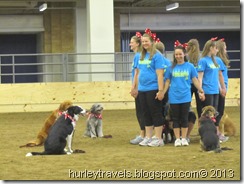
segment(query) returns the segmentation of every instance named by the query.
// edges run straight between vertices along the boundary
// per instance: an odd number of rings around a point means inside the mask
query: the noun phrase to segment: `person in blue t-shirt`
[[[200,99],[204,100],[204,92],[199,83],[197,77],[197,72],[194,67],[192,63],[187,62],[186,55],[186,51],[184,46],[180,44],[181,45],[175,45],[174,52],[174,60],[172,66],[166,71],[165,78],[166,80],[163,92],[164,94],[169,87],[169,102],[172,112],[173,128],[176,139],[174,144],[176,147],[181,146],[188,146],[189,144],[186,138],[188,127],[188,114],[190,107],[191,99],[192,101],[191,94],[191,81],[199,91],[199,95]],[[181,135],[181,140],[180,138]]]
[[[140,55],[140,59],[137,67],[139,71],[139,75],[134,77],[139,79],[135,81],[137,81],[138,91],[138,95],[140,103],[142,108],[143,116],[143,120],[145,124],[146,135],[142,142],[139,143],[139,145],[144,146],[163,146],[164,144],[162,137],[162,129],[164,123],[162,113],[162,105],[163,93],[162,95],[163,87],[163,78],[165,65],[165,61],[155,47],[155,41],[156,35],[152,33],[147,28],[141,39],[142,43],[142,51]],[[153,128],[155,131],[155,138],[152,140]]]
[[[200,58],[200,52],[199,43],[197,39],[190,39],[187,43],[187,45],[186,49],[188,62],[192,63],[197,71],[198,63],[198,62]],[[199,98],[198,91],[194,85],[195,84],[191,83],[191,95],[192,97],[194,93],[196,103],[196,107],[198,116],[198,118],[200,118],[202,110],[201,104],[202,104],[201,100]]]
[[[198,66],[198,77],[200,84],[203,89],[205,93],[205,99],[202,103],[202,107],[208,106],[209,105],[213,106],[217,111],[218,109],[219,93],[221,92],[222,96],[226,96],[226,87],[224,83],[224,79],[223,77],[222,70],[224,70],[223,66],[223,62],[219,57],[215,57],[218,51],[217,47],[216,42],[217,37],[213,38],[212,38],[205,43],[202,53],[202,57],[199,61]],[[219,135],[219,121],[216,121],[217,134]],[[224,139],[223,141],[227,138],[222,138]],[[221,138],[220,135],[219,138]]]
[[[135,84],[134,77],[136,72],[138,72],[139,71],[135,68],[137,67],[140,56],[140,53],[142,49],[141,46],[141,34],[138,32],[136,32],[136,35],[131,37],[130,44],[130,49],[135,53],[132,65],[132,81],[131,96],[133,96],[135,99],[135,105],[136,115],[140,128],[140,135],[136,136],[134,139],[130,140],[130,143],[136,145],[138,145],[144,139],[145,135],[145,125],[143,121],[142,120],[142,112],[141,107],[138,96],[138,91],[135,86]]]
[[[164,74],[165,76],[165,73],[168,67],[170,67],[172,64],[170,60],[165,57],[165,47],[163,43],[164,42],[162,42],[158,39],[157,38],[155,45],[157,50],[161,53],[164,60],[165,60],[165,65]],[[165,118],[167,112],[165,112],[166,106],[166,105],[168,102],[168,91],[167,91],[164,96],[164,97],[162,101],[163,106],[162,111],[164,118]],[[165,79],[164,77],[164,81],[165,83]]]
[[[223,38],[217,41],[217,46],[218,50],[217,55],[223,62],[223,68],[222,73],[224,78],[224,82],[226,87],[226,94],[228,90],[228,68],[230,67],[229,64],[230,63],[228,55],[226,49],[227,49],[226,44],[226,43]],[[220,91],[218,105],[218,110],[219,114],[216,119],[217,122],[221,122],[220,121],[224,113],[225,105],[225,95],[222,95],[222,92],[224,91]],[[225,137],[220,131],[219,133],[219,139],[223,142],[227,141],[228,139],[228,137]]]

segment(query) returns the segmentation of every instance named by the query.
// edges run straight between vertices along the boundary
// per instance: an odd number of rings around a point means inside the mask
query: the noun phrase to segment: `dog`
[[[219,131],[224,135],[231,136],[235,136],[236,132],[236,127],[234,123],[229,117],[227,113],[224,113],[220,121],[219,127]]]
[[[20,148],[23,147],[30,147],[39,146],[43,145],[43,144],[47,137],[50,129],[56,120],[62,113],[68,109],[68,107],[72,106],[74,104],[71,101],[67,100],[60,104],[58,109],[56,109],[45,119],[44,124],[44,125],[38,134],[36,140],[31,141],[25,145],[20,146]]]
[[[220,147],[219,138],[217,135],[217,129],[215,125],[216,119],[215,119],[218,113],[217,112],[213,106],[205,106],[202,110],[201,116],[199,119],[199,127],[198,131],[200,136],[200,141],[201,147],[203,151],[213,151],[217,153],[219,153],[222,151]]]
[[[104,135],[103,132],[102,119],[102,115],[103,109],[104,109],[102,105],[98,103],[94,103],[96,104],[93,104],[89,111],[88,116],[86,123],[86,129],[83,136],[85,137],[98,138],[96,137],[105,138],[110,138],[113,136],[109,135]]]
[[[65,113],[64,113],[59,117],[51,128],[46,140],[45,139],[44,146],[44,151],[42,152],[31,152],[26,154],[27,158],[28,156],[41,155],[54,155],[71,154],[71,153],[64,150],[66,146],[67,142],[67,137],[73,133],[74,128],[73,124],[78,120],[80,114],[84,114],[85,110],[78,106],[70,106]]]

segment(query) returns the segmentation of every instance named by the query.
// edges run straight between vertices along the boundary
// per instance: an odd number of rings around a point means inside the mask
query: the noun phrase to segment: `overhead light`
[[[43,4],[39,6],[39,11],[43,11],[47,9],[47,3],[43,3]]]
[[[179,3],[173,3],[168,5],[167,4],[166,9],[168,11],[170,11],[179,7]]]

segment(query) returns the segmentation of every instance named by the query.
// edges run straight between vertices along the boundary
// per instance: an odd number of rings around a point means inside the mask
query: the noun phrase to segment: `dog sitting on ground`
[[[47,137],[50,129],[51,127],[59,116],[65,111],[69,108],[68,107],[72,106],[72,102],[68,100],[66,100],[60,104],[59,108],[54,110],[50,115],[49,118],[48,116],[44,122],[44,125],[38,134],[36,140],[31,141],[25,145],[19,147],[31,147],[43,145],[43,144]]]
[[[217,113],[217,112],[213,106],[205,106],[202,110],[201,116],[199,119],[199,127],[198,131],[201,138],[200,142],[202,150],[205,151],[213,151],[217,153],[221,152],[222,151],[220,147],[219,139],[217,135],[217,129],[215,125],[216,120],[215,120]]]
[[[227,113],[224,113],[220,121],[219,127],[219,131],[224,135],[230,136],[234,136],[236,133],[236,127],[234,123],[229,117]]]
[[[53,155],[68,154],[72,154],[69,152],[64,151],[67,142],[66,140],[69,134],[70,135],[71,135],[74,129],[73,125],[78,119],[80,114],[84,114],[85,110],[78,106],[71,106],[66,110],[68,111],[64,113],[59,117],[51,128],[46,140],[45,139],[44,146],[44,151],[42,152],[31,152],[26,154],[26,156],[43,155]]]
[[[102,120],[102,115],[103,109],[104,109],[102,105],[98,103],[94,104],[93,104],[91,108],[89,114],[88,112],[88,117],[86,123],[86,129],[84,133],[85,138],[86,137],[97,138],[97,137],[104,138],[110,138],[113,136],[109,135],[103,135]]]

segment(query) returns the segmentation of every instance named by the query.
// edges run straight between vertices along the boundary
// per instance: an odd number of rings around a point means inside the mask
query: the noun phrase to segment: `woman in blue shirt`
[[[162,95],[163,87],[163,79],[165,64],[164,60],[160,53],[156,50],[155,45],[155,34],[153,34],[149,31],[146,30],[141,39],[142,43],[142,51],[140,55],[140,59],[137,67],[139,72],[138,76],[135,76],[137,82],[138,90],[138,95],[140,103],[142,108],[143,116],[143,121],[145,124],[146,136],[143,140],[139,145],[144,146],[163,146],[164,144],[162,137],[162,130],[164,122],[163,123],[162,109],[162,105],[163,93]],[[153,128],[155,131],[155,138],[152,140]]]
[[[188,146],[189,144],[186,138],[188,127],[188,114],[192,98],[191,97],[191,81],[199,91],[199,95],[200,99],[204,99],[204,92],[200,86],[197,77],[197,73],[192,63],[187,62],[186,55],[186,51],[183,45],[179,45],[174,48],[174,59],[172,67],[166,71],[165,78],[166,80],[163,93],[165,93],[169,87],[169,101],[172,112],[173,128],[176,139],[174,144],[177,148],[177,146]],[[180,140],[180,136],[182,137]]]
[[[212,38],[206,42],[204,48],[203,47],[202,57],[199,61],[198,68],[198,77],[200,84],[202,87],[205,93],[205,99],[202,103],[202,107],[208,106],[209,105],[213,106],[216,110],[218,109],[219,93],[221,91],[222,96],[226,96],[226,89],[222,72],[222,70],[224,70],[223,66],[223,62],[219,57],[215,57],[218,51],[216,43],[216,38]],[[219,121],[216,121],[217,134],[219,135]]]
[[[228,89],[228,70],[230,61],[229,60],[226,49],[227,49],[226,45],[226,41],[225,43],[224,39],[219,39],[217,42],[217,47],[218,49],[217,56],[221,58],[223,62],[223,68],[222,73],[224,78],[224,82],[226,87],[226,93]],[[216,119],[217,122],[221,122],[220,121],[223,115],[225,107],[225,97],[226,96],[222,95],[222,91],[220,91],[219,98],[218,106],[218,110],[219,114]],[[219,133],[219,139],[223,142],[227,141],[228,139],[228,137],[225,137],[220,131]]]

